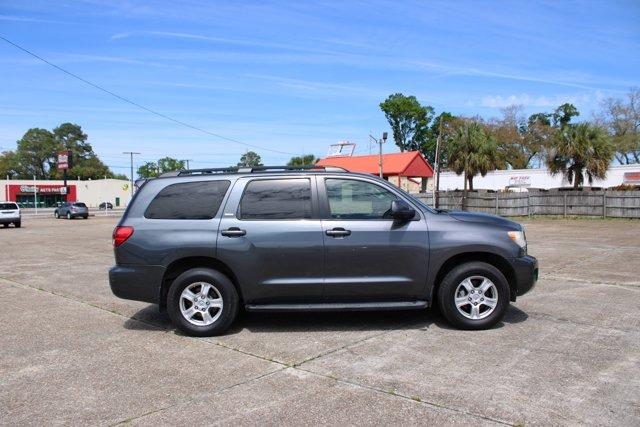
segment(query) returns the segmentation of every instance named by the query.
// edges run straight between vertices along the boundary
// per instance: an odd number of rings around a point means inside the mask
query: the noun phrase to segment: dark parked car
[[[446,318],[456,327],[475,330],[489,328],[501,320],[510,302],[531,289],[539,276],[537,260],[528,255],[523,226],[493,215],[435,210],[389,183],[371,175],[350,173],[338,168],[293,169],[284,167],[258,167],[181,171],[150,180],[140,187],[112,235],[116,264],[109,272],[110,288],[118,297],[160,304],[178,328],[191,335],[204,336],[223,333],[235,319],[239,308],[262,312],[285,311],[374,310],[421,309],[437,304]]]
[[[113,209],[113,204],[109,202],[103,202],[99,204],[99,209],[102,210]]]
[[[21,228],[21,212],[20,208],[16,203],[12,202],[0,202],[0,224],[4,227],[8,227],[11,223],[17,228]]]
[[[85,203],[79,202],[64,202],[54,210],[54,215],[57,219],[63,217],[69,219],[80,217],[87,219],[89,214],[88,209]]]

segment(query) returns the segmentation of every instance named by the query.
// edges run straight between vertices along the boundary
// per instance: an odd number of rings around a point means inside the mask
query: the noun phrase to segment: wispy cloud
[[[575,105],[590,105],[598,102],[603,99],[604,95],[602,91],[596,91],[591,93],[583,93],[567,95],[546,95],[536,96],[525,93],[521,94],[504,96],[500,95],[488,96],[483,97],[480,103],[480,106],[492,108],[501,108],[513,105],[521,105],[525,107],[540,107],[545,108],[554,107],[566,103],[571,103]]]

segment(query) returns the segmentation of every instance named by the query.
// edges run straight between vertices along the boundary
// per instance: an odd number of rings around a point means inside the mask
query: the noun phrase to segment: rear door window
[[[87,207],[85,203],[80,202],[78,203],[73,203],[73,206],[78,207]]]
[[[204,220],[214,218],[230,185],[230,181],[226,180],[219,180],[215,181],[202,181],[173,184],[166,187],[159,192],[146,209],[145,217],[151,219],[171,219],[182,220],[189,219]]]
[[[271,179],[269,180],[254,180],[248,183],[241,200],[239,210],[239,219],[246,220],[308,219],[312,216],[311,193],[310,179]]]

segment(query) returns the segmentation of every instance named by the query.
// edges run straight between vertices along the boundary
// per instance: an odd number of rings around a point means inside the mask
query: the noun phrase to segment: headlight
[[[509,238],[513,241],[519,246],[526,251],[526,245],[527,247],[524,231],[509,231],[508,234]]]

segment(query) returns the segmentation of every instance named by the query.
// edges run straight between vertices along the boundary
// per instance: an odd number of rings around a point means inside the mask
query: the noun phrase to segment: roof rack
[[[209,168],[201,169],[193,169],[170,172],[161,175],[162,177],[181,176],[216,174],[232,174],[255,173],[280,172],[349,172],[345,169],[340,167],[328,166],[319,166],[311,165],[309,166],[266,166],[244,167]]]

